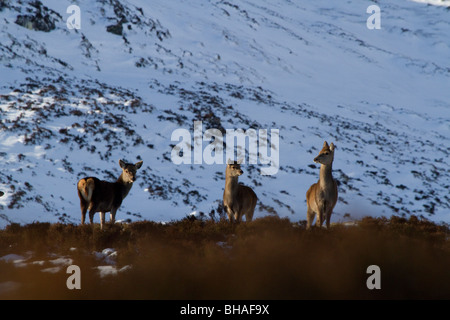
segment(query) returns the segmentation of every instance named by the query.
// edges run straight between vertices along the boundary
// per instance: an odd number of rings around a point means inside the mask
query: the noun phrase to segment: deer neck
[[[332,164],[328,165],[326,165],[322,164],[320,168],[319,183],[321,189],[323,190],[331,186],[333,182],[332,171]]]
[[[122,198],[123,199],[127,196],[133,184],[133,182],[127,181],[124,180],[123,173],[119,176],[119,177],[116,182],[120,187]]]
[[[232,198],[235,198],[236,193],[237,195],[238,187],[238,177],[236,176],[228,176],[226,177],[225,188],[225,192],[229,194]]]

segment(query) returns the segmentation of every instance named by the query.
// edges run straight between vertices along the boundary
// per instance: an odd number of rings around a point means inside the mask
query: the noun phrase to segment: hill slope
[[[259,171],[263,164],[246,165],[240,181],[253,187],[260,200],[255,217],[274,214],[297,221],[306,217],[306,189],[318,179],[318,167],[312,162],[324,140],[337,144],[333,175],[339,182],[340,197],[332,220],[343,220],[346,213],[355,218],[365,215],[422,215],[437,221],[450,221],[449,117],[450,103],[450,65],[449,12],[447,8],[406,1],[380,1],[382,30],[369,30],[366,26],[368,1],[297,3],[249,0],[237,5],[227,1],[192,1],[180,3],[106,0],[102,1],[78,1],[81,15],[81,29],[67,29],[69,1],[1,1],[0,6],[0,189],[6,193],[0,200],[0,227],[15,222],[49,221],[78,222],[80,214],[75,188],[77,179],[88,174],[113,181],[119,174],[118,159],[145,160],[136,182],[118,215],[118,219],[167,221],[182,218],[194,211],[218,217],[224,182],[224,165],[175,165],[171,159],[173,130],[183,128],[194,134],[193,120],[203,120],[203,129],[279,129],[279,173],[264,177]]]

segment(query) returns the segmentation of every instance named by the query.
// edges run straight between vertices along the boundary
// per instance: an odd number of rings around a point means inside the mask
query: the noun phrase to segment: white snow
[[[23,256],[15,254],[9,254],[2,257],[0,257],[0,261],[8,262],[9,263],[13,263],[15,264],[20,263],[28,259]]]
[[[129,265],[123,266],[123,267],[118,269],[116,266],[106,265],[102,265],[104,266],[97,266],[96,269],[98,270],[99,274],[100,277],[103,278],[111,276],[115,276],[122,272],[129,270],[132,267]]]
[[[109,265],[114,265],[116,264],[117,252],[115,249],[111,248],[106,248],[99,252],[94,251],[93,253],[96,258]]]
[[[56,267],[51,267],[42,269],[41,272],[50,273],[54,273],[52,274],[58,273],[63,269],[59,266],[54,266]]]
[[[51,260],[49,260],[50,263],[59,266],[68,266],[73,264],[73,259],[65,257],[61,257]]]
[[[49,259],[39,260],[32,260],[34,253],[30,251],[25,253],[27,255],[9,254],[0,257],[0,262],[12,263],[16,268],[23,268],[30,265],[42,267],[39,271],[46,273],[57,274],[55,273],[65,272],[67,267],[75,263],[74,259],[68,256],[62,256],[57,254],[51,253],[48,254]],[[106,248],[99,252],[94,251],[92,253],[97,260],[99,260],[100,265],[93,268],[98,271],[98,273],[101,278],[112,276],[116,276],[120,273],[124,272],[132,268],[131,264],[120,267],[116,266],[117,250],[110,248]],[[21,284],[10,282],[0,283],[0,294],[15,290]],[[71,252],[78,252],[77,248],[72,247],[68,250]]]
[[[432,4],[430,5],[445,6],[450,7],[450,1],[448,0],[412,0],[412,1],[421,3]]]

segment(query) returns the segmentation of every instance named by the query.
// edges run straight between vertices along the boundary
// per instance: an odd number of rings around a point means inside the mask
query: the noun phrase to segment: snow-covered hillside
[[[253,187],[260,200],[254,217],[276,214],[296,221],[306,219],[306,190],[318,179],[319,167],[312,162],[326,139],[337,146],[333,174],[339,182],[339,200],[331,221],[341,221],[366,215],[422,215],[432,220],[450,222],[450,36],[450,12],[448,8],[410,1],[322,1],[255,0],[239,1],[199,0],[179,1],[109,0],[49,1],[0,1],[0,190],[6,193],[0,198],[0,228],[12,222],[57,221],[79,223],[80,213],[76,183],[79,178],[93,175],[112,182],[120,173],[119,158],[131,162],[144,161],[136,182],[117,215],[117,219],[166,221],[183,218],[193,212],[218,219],[224,183],[225,164],[173,164],[171,157],[172,148],[179,142],[170,140],[175,129],[187,129],[194,136],[194,120],[202,120],[204,130],[215,128],[224,133],[226,129],[279,129],[279,171],[274,175],[261,175],[260,170],[265,164],[244,164],[240,182]],[[366,9],[375,3],[381,9],[381,29],[368,29],[366,22],[370,15]],[[69,29],[66,22],[72,14],[68,7],[74,4],[80,8],[81,29]]]

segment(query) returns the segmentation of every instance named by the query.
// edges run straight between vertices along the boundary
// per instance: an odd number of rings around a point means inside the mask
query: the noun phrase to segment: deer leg
[[[323,215],[321,211],[319,210],[318,209],[316,220],[316,225],[317,227],[321,227],[323,222]]]
[[[226,208],[226,212],[229,220],[230,222],[234,222],[234,214],[231,209],[231,208],[227,206]]]
[[[110,220],[111,224],[114,224],[115,222],[115,215],[116,217],[117,208],[113,208],[110,213]]]
[[[312,209],[308,207],[307,212],[307,229],[310,229],[312,225],[312,223],[314,219],[315,214],[313,210]]]
[[[94,217],[96,210],[95,212],[95,208],[91,207],[93,208],[90,208],[89,213],[89,217],[91,225],[92,224],[94,223]]]
[[[332,212],[332,210],[330,210],[327,214],[326,219],[326,224],[328,230],[330,226],[330,220]]]
[[[102,230],[105,223],[105,212],[99,212],[100,218],[100,224]]]
[[[86,215],[87,209],[87,203],[86,203],[82,200],[80,201],[81,215],[81,224],[84,224],[85,222]]]
[[[253,215],[254,212],[252,211],[250,211],[246,213],[246,221],[248,222],[252,221]]]
[[[318,206],[317,219],[316,225],[319,227],[321,227],[326,217],[327,210],[327,206],[325,201],[319,204],[321,205]]]

